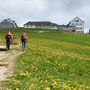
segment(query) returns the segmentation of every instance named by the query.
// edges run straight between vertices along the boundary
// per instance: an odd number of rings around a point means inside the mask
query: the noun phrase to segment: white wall
[[[76,18],[71,21],[70,25],[71,27],[73,22],[74,25],[72,26],[76,26],[76,31],[84,31],[84,22],[78,18]],[[75,22],[75,20],[79,20],[79,22]],[[82,23],[82,25],[79,24]],[[78,28],[78,29],[77,30],[77,28]],[[80,29],[81,28],[83,29]]]
[[[88,34],[89,33],[89,29],[87,29],[83,31],[85,32],[83,33]]]
[[[58,29],[58,26],[40,26],[30,25],[26,25],[23,27],[28,28],[35,28],[48,29]]]

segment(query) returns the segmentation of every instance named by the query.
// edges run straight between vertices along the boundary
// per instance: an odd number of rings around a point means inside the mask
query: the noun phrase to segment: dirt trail
[[[5,46],[1,46],[0,44],[0,82],[7,80],[10,80],[7,78],[13,75],[13,74],[15,63],[15,61],[14,61],[16,57],[23,53],[20,49],[20,45],[18,46],[12,47],[14,46],[12,46],[10,51],[5,51]],[[0,88],[1,90],[1,85]],[[18,49],[15,49],[16,48]]]

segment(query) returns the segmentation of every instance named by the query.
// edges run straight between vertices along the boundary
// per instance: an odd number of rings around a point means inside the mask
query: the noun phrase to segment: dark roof
[[[0,28],[9,28],[12,27],[10,28],[17,27],[18,27],[16,23],[14,22],[16,21],[12,21],[12,20],[8,18],[9,19],[4,19],[0,24]]]
[[[10,24],[10,22],[5,19],[5,20],[0,23],[2,24]]]
[[[40,25],[47,26],[51,26],[49,25],[54,26],[59,26],[55,23],[52,23],[48,21],[35,21],[37,22],[32,21],[34,22],[30,21],[25,24],[23,25],[31,25],[42,26]]]

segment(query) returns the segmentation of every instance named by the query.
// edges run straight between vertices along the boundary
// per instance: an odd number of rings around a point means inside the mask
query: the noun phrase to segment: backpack
[[[26,40],[26,38],[27,40],[26,35],[23,34],[22,36],[22,40]]]
[[[6,37],[6,40],[10,40],[11,39],[11,35],[8,34]]]

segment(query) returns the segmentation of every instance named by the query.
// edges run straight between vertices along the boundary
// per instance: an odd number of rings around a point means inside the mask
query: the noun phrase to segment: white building
[[[76,27],[76,31],[79,31],[84,32],[84,21],[79,18],[80,17],[75,17],[74,19],[70,21],[68,25],[71,26],[75,26]]]
[[[16,23],[14,23],[16,22],[12,20],[8,18],[9,19],[6,19],[1,22],[0,23],[0,28],[17,28],[18,27]]]
[[[34,22],[30,21],[25,24],[24,25],[25,28],[33,28],[46,29],[58,29],[58,25],[54,23],[52,23],[48,21],[38,21]]]

